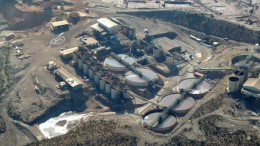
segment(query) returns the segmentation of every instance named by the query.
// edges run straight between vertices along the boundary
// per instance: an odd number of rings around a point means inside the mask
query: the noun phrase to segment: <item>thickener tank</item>
[[[81,69],[83,68],[83,60],[80,58],[78,58],[78,68]]]
[[[128,71],[125,75],[125,79],[126,83],[132,86],[139,87],[147,87],[149,85],[149,81],[154,84],[158,79],[158,75],[153,71],[151,69],[145,68],[136,68],[140,73],[146,77],[147,78],[141,77],[135,73],[131,71]]]
[[[112,57],[107,57],[104,62],[104,66],[108,68],[108,69],[112,71],[116,71],[120,72],[121,71],[125,71],[127,69],[126,66],[121,63]],[[116,56],[120,57],[123,61],[124,61],[131,65],[135,64],[135,58],[129,56],[124,54],[120,54]]]
[[[168,116],[165,120],[159,123],[160,122],[156,122],[153,124],[154,121],[157,121],[158,116],[162,114],[162,110],[156,109],[157,110],[152,110],[144,114],[143,119],[143,124],[147,127],[154,131],[162,132],[165,131],[172,130],[178,123],[177,119],[174,115],[170,114]]]
[[[186,91],[184,90],[189,90],[189,93],[193,95],[194,96],[199,96],[197,97],[203,96],[211,90],[212,86],[211,84],[206,81],[201,81],[196,87],[192,89],[188,89],[192,84],[198,80],[199,79],[193,78],[186,78],[188,79],[184,79],[180,81],[178,87],[180,92],[182,90]]]
[[[229,87],[228,88],[229,92],[237,92],[239,89],[239,78],[237,77],[230,77],[229,80]]]
[[[173,112],[177,114],[186,114],[189,110],[193,108],[196,102],[195,101],[192,97],[187,97],[179,103],[172,109],[171,108],[172,112]],[[178,101],[177,100],[180,98],[180,94],[170,94],[165,96],[164,96],[161,101],[161,105],[168,107],[173,103]]]

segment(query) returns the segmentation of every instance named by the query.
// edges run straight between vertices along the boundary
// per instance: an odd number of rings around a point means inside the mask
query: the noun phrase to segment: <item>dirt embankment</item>
[[[138,11],[120,12],[118,13],[123,13],[136,16],[139,17],[143,17],[157,19],[162,20],[167,22],[171,22],[188,28],[194,30],[202,32],[208,35],[212,35],[224,38],[226,37],[233,40],[242,42],[253,43],[260,43],[260,31],[254,30],[247,28],[244,26],[232,23],[227,21],[214,18],[214,16],[200,13],[190,12],[179,10],[156,10],[152,11]]]
[[[50,10],[45,10],[42,12],[29,12],[20,10],[15,7],[15,3],[3,3],[2,12],[4,17],[11,23],[9,27],[9,29],[15,30],[24,29],[29,29],[40,25],[46,22],[50,21],[52,15],[52,11]]]

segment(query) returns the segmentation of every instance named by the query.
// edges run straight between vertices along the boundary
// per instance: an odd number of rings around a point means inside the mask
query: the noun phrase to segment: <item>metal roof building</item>
[[[80,80],[70,73],[65,69],[61,67],[54,71],[54,75],[55,74],[61,78],[74,90],[81,88],[82,88],[83,82],[80,81]]]
[[[75,47],[61,51],[60,52],[61,57],[67,57],[71,55],[73,55],[71,54],[79,49],[78,47]]]
[[[249,78],[243,85],[241,92],[247,96],[259,97],[260,99],[260,78]]]
[[[63,20],[61,21],[52,22],[51,25],[51,29],[56,29],[60,27],[68,27],[69,24],[67,20]]]
[[[120,26],[114,22],[107,18],[101,18],[97,20],[99,26],[103,28],[109,32],[111,34],[116,33],[120,28]]]

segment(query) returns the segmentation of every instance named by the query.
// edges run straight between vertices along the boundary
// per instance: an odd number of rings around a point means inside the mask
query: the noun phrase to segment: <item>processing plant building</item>
[[[241,92],[243,94],[247,96],[251,96],[253,97],[260,98],[260,78],[249,78],[243,85]]]

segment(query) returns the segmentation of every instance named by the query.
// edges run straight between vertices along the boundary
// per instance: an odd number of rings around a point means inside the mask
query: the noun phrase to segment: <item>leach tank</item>
[[[127,69],[126,66],[119,62],[115,59],[112,57],[107,57],[104,62],[104,66],[108,68],[109,70],[118,72],[125,71]],[[124,54],[123,54],[116,55],[119,57],[124,61],[131,65],[133,65],[135,63],[135,59],[134,58]]]
[[[152,110],[144,114],[143,119],[143,124],[147,127],[154,131],[162,132],[165,131],[171,130],[176,126],[178,122],[176,117],[174,115],[170,114],[169,115],[165,120],[160,123],[157,123],[159,122],[155,119],[157,119],[160,114],[162,114],[162,110],[156,109],[158,110]],[[156,120],[158,122],[152,123]]]
[[[196,102],[195,101],[192,97],[186,97],[186,98],[173,108],[172,111],[173,112],[177,114],[186,114],[189,110],[193,108]],[[180,96],[180,94],[170,94],[165,96],[164,96],[161,101],[161,105],[168,107],[174,102],[176,102]]]
[[[126,83],[132,86],[139,87],[147,87],[149,84],[148,80],[146,80],[149,79],[153,84],[158,80],[158,76],[155,72],[150,69],[146,68],[135,68],[139,71],[144,75],[147,79],[142,78],[143,77],[141,77],[135,73],[131,71],[128,71],[125,75],[125,79]]]

